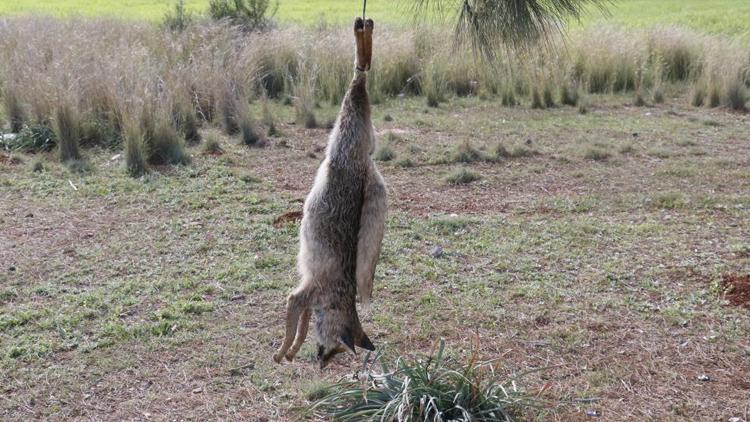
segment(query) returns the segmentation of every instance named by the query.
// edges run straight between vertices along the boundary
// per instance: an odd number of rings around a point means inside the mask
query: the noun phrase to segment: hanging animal
[[[338,117],[329,138],[325,158],[318,169],[312,189],[305,200],[300,233],[300,248],[298,256],[298,270],[301,278],[300,285],[287,297],[285,335],[282,345],[273,357],[278,364],[284,357],[291,362],[305,340],[311,317],[313,318],[318,347],[317,356],[320,368],[324,368],[337,353],[348,351],[355,353],[355,347],[374,350],[374,345],[363,330],[356,308],[356,296],[365,305],[369,304],[372,293],[374,274],[385,229],[386,203],[386,188],[382,177],[370,156],[376,146],[367,89],[367,73],[371,66],[373,21],[369,19],[357,18],[353,24],[356,44],[355,74],[344,97]]]

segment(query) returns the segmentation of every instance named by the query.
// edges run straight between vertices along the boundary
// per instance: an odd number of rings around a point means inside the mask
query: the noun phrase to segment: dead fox
[[[297,266],[302,281],[287,299],[286,332],[283,343],[273,358],[278,364],[284,356],[291,361],[299,350],[306,336],[310,318],[314,313],[318,348],[317,358],[321,368],[325,367],[335,354],[349,350],[355,353],[355,346],[371,350],[375,348],[361,326],[356,307],[356,295],[365,306],[370,303],[374,273],[385,229],[386,203],[386,190],[384,181],[370,156],[374,149],[375,142],[366,83],[371,61],[373,20],[357,18],[354,24],[356,47],[355,75],[343,100],[336,123],[330,135],[324,160],[318,169],[312,189],[305,201],[300,233],[300,247]]]

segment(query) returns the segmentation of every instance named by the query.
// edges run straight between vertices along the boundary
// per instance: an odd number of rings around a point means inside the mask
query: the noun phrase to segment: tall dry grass
[[[163,122],[155,125],[163,139],[181,138],[168,143],[162,161],[184,161],[176,151],[185,141],[196,142],[200,125],[223,126],[228,133],[240,133],[241,110],[257,98],[280,100],[295,105],[301,125],[316,126],[314,107],[321,102],[338,104],[352,75],[353,49],[350,28],[284,28],[264,33],[247,33],[226,23],[198,22],[174,32],[152,24],[101,19],[14,18],[0,22],[0,93],[8,127],[15,132],[28,125],[52,125],[55,113],[63,103],[72,104],[81,123],[80,146],[97,144],[117,148],[122,146],[124,121],[128,119],[146,124],[140,117],[145,107]],[[650,93],[655,102],[663,101],[665,83],[674,84],[685,94],[682,101],[696,105],[744,109],[750,80],[750,50],[746,40],[702,34],[670,27],[641,30],[597,28],[575,33],[555,51],[541,48],[520,55],[501,53],[494,64],[483,63],[467,51],[451,51],[452,33],[435,29],[392,29],[381,25],[378,29],[369,88],[373,103],[400,95],[425,95],[432,106],[457,95],[477,95],[509,105],[533,105],[542,108],[559,104],[574,105],[580,95],[602,93]],[[150,146],[156,130],[143,126],[139,129]],[[160,161],[152,156],[147,161]]]

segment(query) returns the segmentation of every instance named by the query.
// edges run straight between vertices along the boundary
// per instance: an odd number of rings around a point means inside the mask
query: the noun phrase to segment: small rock
[[[696,378],[700,381],[705,381],[703,382],[710,381],[711,381],[711,378],[707,375],[704,374],[700,375]]]
[[[443,248],[441,246],[437,245],[438,246],[433,247],[430,253],[430,255],[434,258],[439,258],[443,256],[444,254]]]
[[[32,218],[34,217],[33,213],[29,213],[25,215],[25,218]]]
[[[526,139],[525,143],[526,145],[530,145],[532,144],[532,140],[530,139]]]
[[[8,269],[9,272],[14,272],[16,271],[16,267],[12,266],[11,265]]]
[[[743,420],[739,417],[732,417],[728,419],[728,422],[743,422]]]
[[[197,394],[202,392],[203,391],[201,387],[199,387],[194,389],[193,388],[192,393]]]
[[[585,412],[586,416],[593,417],[597,417],[601,416],[601,413],[597,410],[591,409],[587,409]]]
[[[120,159],[122,155],[123,154],[116,154],[110,158],[110,161],[115,161]]]
[[[634,132],[633,134],[632,132],[632,137],[635,138],[636,138],[640,135],[639,134],[638,132]]]

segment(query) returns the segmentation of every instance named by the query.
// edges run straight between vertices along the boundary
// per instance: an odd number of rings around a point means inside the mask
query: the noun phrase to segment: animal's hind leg
[[[366,64],[367,66],[366,57],[365,34],[365,24],[361,17],[356,17],[354,24],[355,43],[356,51],[356,60],[355,65],[358,70],[362,71],[366,70]]]
[[[374,26],[373,20],[368,18],[364,24],[364,41],[365,57],[365,61],[364,66],[365,70],[370,70],[371,66],[372,52],[372,38]]]
[[[298,289],[288,296],[286,310],[287,310],[286,319],[286,328],[284,341],[273,358],[276,363],[280,363],[282,359],[291,346],[295,336],[300,318],[300,315],[308,308],[309,294],[306,290]]]
[[[300,349],[305,340],[308,331],[311,314],[311,310],[309,307],[305,309],[300,317],[294,342],[288,352],[286,353],[285,357],[288,361],[292,361]]]

